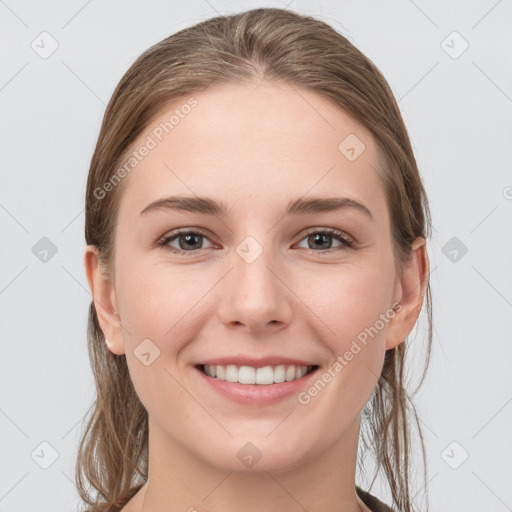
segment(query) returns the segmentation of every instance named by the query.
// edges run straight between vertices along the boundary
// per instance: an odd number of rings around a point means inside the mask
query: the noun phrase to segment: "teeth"
[[[230,365],[204,365],[204,373],[209,376],[230,382],[244,384],[250,384],[269,385],[275,383],[289,382],[303,377],[306,373],[312,369],[312,366],[280,365],[274,367],[270,366],[255,368],[248,366],[239,366]]]

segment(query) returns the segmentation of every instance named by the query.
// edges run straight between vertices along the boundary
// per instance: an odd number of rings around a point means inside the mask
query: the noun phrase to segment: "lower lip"
[[[278,383],[267,385],[245,384],[235,383],[224,381],[208,376],[200,369],[194,368],[204,382],[214,390],[224,396],[236,402],[251,405],[267,405],[275,403],[288,397],[299,393],[305,386],[316,374],[319,368],[317,367],[299,379],[288,382]]]

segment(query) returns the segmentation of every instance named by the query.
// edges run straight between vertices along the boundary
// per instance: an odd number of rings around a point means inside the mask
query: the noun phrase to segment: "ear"
[[[98,249],[92,245],[88,245],[85,250],[84,261],[85,269],[96,312],[101,329],[105,337],[109,350],[115,354],[120,355],[125,353],[125,348],[122,324],[118,311],[115,288],[111,277],[104,274],[100,268],[98,258]]]
[[[386,350],[394,348],[404,341],[411,332],[418,318],[421,308],[426,288],[429,271],[429,264],[425,238],[419,237],[413,242],[410,256],[404,264],[403,275],[401,279],[397,283],[395,295],[395,303],[401,303],[395,310],[395,314],[391,321],[388,323],[386,341]]]

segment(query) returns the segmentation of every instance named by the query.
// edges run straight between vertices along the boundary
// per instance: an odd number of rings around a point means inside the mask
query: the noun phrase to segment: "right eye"
[[[195,230],[180,229],[166,236],[158,242],[158,245],[174,253],[178,252],[182,254],[193,252],[197,250],[200,250],[204,247],[196,247],[202,245],[201,241],[204,239],[208,239],[205,234]],[[173,241],[178,241],[178,247],[171,245]]]

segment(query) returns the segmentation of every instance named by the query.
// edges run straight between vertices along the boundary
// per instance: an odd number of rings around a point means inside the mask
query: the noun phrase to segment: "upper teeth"
[[[270,366],[255,368],[248,366],[229,365],[204,365],[204,372],[206,375],[230,382],[237,382],[243,384],[260,384],[265,385],[295,380],[304,376],[313,366],[279,365],[274,367]]]

